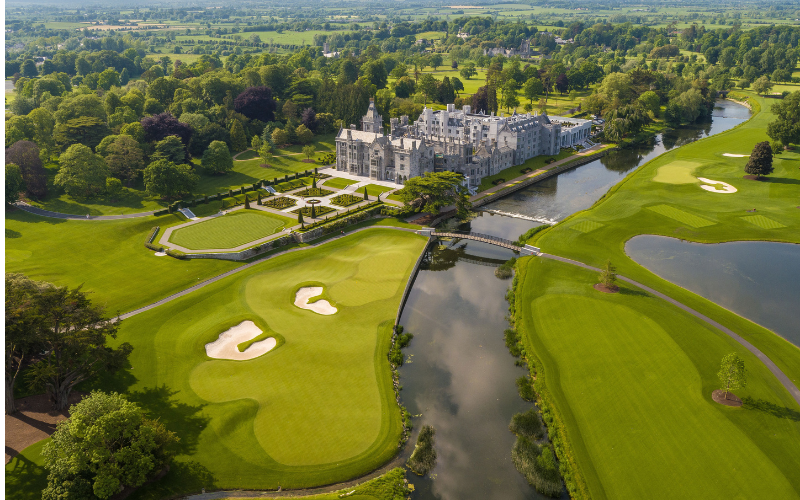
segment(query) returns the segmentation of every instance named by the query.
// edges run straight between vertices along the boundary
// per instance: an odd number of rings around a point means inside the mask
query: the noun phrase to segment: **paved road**
[[[739,335],[726,327],[670,297],[647,286],[623,276],[618,276],[618,278],[639,288],[674,305],[718,329],[738,342],[763,362],[769,370],[781,383],[792,396],[800,406],[800,390],[794,384],[773,361],[757,348]],[[578,266],[592,271],[601,272],[601,269],[590,266],[581,262],[549,254],[541,253],[538,256]]]
[[[110,215],[92,216],[58,213],[34,207],[22,201],[15,202],[16,207],[27,212],[37,215],[51,218],[75,220],[112,220],[136,218],[151,216],[155,211],[144,212],[140,213],[115,215]]]
[[[215,282],[259,264],[269,259],[282,255],[297,251],[301,251],[323,245],[327,243],[361,231],[378,228],[399,230],[410,232],[416,232],[415,229],[402,228],[393,226],[384,226],[377,225],[360,228],[328,239],[319,243],[309,245],[304,247],[297,247],[273,254],[247,264],[241,266],[202,282],[189,288],[176,293],[154,303],[124,314],[120,315],[120,319],[125,319],[149,310],[191,293]]]

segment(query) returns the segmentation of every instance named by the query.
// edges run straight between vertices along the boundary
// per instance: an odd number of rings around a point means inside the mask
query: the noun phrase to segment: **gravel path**
[[[59,213],[38,208],[30,205],[22,201],[15,202],[16,207],[27,212],[37,215],[51,218],[77,220],[112,220],[136,218],[151,216],[155,211],[144,212],[132,214],[111,215],[91,216]]]
[[[781,383],[792,396],[800,406],[800,390],[794,384],[773,361],[757,348],[735,332],[704,315],[668,296],[645,285],[625,277],[618,275],[618,278],[670,303],[716,328],[729,336],[738,342],[758,358]],[[540,253],[539,257],[547,258],[574,265],[597,272],[601,272],[601,269],[590,266],[581,262],[549,254]]]

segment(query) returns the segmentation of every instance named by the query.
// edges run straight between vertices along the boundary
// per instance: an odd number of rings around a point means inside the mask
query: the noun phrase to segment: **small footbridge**
[[[432,228],[425,228],[418,231],[418,234],[433,237],[445,237],[472,240],[490,244],[498,246],[528,255],[539,255],[539,249],[530,245],[520,246],[515,242],[495,236],[472,232],[444,231],[437,231]]]

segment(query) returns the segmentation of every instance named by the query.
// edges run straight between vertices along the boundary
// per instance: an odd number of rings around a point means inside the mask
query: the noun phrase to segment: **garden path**
[[[690,314],[718,329],[738,342],[759,359],[786,389],[800,406],[800,390],[794,384],[773,361],[757,348],[742,337],[731,330],[708,317],[668,296],[634,280],[618,275],[619,279],[635,286],[678,307]],[[601,269],[570,259],[554,255],[544,253],[540,253],[539,257],[546,258],[574,265],[600,273]]]

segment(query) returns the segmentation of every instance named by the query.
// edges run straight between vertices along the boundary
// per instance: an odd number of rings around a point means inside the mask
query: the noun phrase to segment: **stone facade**
[[[367,114],[362,118],[361,131],[353,125],[348,129],[341,129],[336,139],[337,170],[377,180],[390,181],[401,184],[409,178],[429,172],[452,171],[464,174],[470,187],[478,186],[483,178],[539,155],[555,155],[564,147],[571,147],[588,138],[591,121],[515,113],[509,116],[479,113],[473,113],[469,104],[457,111],[451,103],[446,110],[436,111],[426,107],[416,121],[410,123],[407,116],[391,118],[389,135],[383,131],[383,120],[371,101]]]

